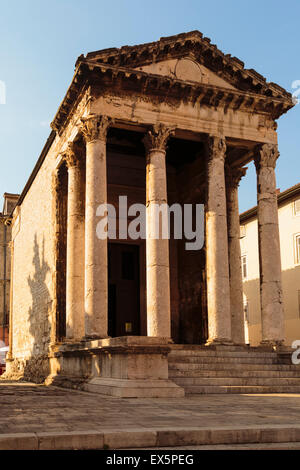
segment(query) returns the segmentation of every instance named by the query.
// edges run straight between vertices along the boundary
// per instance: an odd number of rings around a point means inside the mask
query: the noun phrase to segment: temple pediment
[[[133,46],[126,46],[101,50],[82,55],[77,59],[74,77],[65,97],[51,125],[54,130],[59,131],[65,123],[70,111],[80,92],[88,83],[102,90],[122,89],[126,93],[134,93],[161,98],[165,96],[176,101],[190,101],[194,107],[195,103],[201,106],[221,107],[225,109],[244,110],[251,113],[267,113],[271,123],[294,105],[291,94],[274,83],[268,83],[264,77],[252,69],[246,69],[243,62],[237,58],[221,51],[197,30],[192,32],[164,38],[155,42]]]
[[[191,81],[210,80],[212,85],[249,92],[269,97],[291,99],[291,94],[281,87],[274,83],[268,83],[264,77],[253,69],[246,69],[244,63],[237,58],[223,52],[199,31],[192,31],[174,36],[164,37],[158,41],[134,46],[124,46],[120,48],[112,48],[88,53],[85,57],[83,55],[78,58],[77,65],[84,59],[98,63],[119,67],[141,70],[154,74],[172,76],[175,72],[182,80],[183,76],[197,79]]]
[[[231,89],[236,89],[232,85],[192,58],[187,57],[176,59],[172,59],[155,63],[154,63],[136,68],[138,70],[153,74],[165,76],[172,78],[190,82],[212,85],[219,87]]]

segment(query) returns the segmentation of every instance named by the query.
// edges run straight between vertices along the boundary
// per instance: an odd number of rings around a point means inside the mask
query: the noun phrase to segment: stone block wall
[[[13,325],[11,341],[12,355],[14,362],[14,370],[31,380],[42,381],[48,374],[48,362],[47,357],[52,333],[54,309],[54,286],[53,282],[55,265],[54,261],[55,249],[55,237],[53,215],[52,173],[54,172],[56,157],[51,148],[49,153],[32,184],[21,205],[15,209],[12,231],[13,254],[12,291],[12,321]]]

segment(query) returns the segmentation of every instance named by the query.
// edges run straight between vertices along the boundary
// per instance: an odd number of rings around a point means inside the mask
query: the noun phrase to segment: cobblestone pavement
[[[149,429],[186,428],[216,427],[221,426],[300,425],[300,395],[205,395],[175,399],[124,399],[114,398],[83,392],[21,382],[12,382],[0,380],[0,401],[1,405],[0,422],[0,434],[37,432],[94,431],[113,430],[117,431],[139,429],[143,431]]]

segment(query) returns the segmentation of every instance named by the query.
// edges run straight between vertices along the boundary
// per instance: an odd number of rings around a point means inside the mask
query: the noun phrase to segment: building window
[[[247,263],[247,255],[243,255],[241,259],[242,263],[241,262],[242,266],[242,276],[243,280],[247,279],[248,274]]]
[[[299,199],[295,201],[294,204],[294,211],[296,216],[300,216],[300,199]]]
[[[295,237],[295,262],[296,264],[300,264],[300,234],[297,234]]]

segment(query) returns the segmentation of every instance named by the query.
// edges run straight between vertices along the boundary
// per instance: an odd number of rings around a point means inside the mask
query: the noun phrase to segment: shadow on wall
[[[49,290],[47,286],[46,279],[47,275],[50,271],[50,267],[45,259],[45,243],[43,238],[41,249],[38,243],[36,234],[34,236],[33,259],[32,263],[34,267],[34,271],[33,275],[28,276],[27,281],[30,291],[32,300],[32,304],[28,311],[27,321],[29,334],[28,341],[32,342],[30,358],[24,363],[24,378],[41,384],[49,374],[49,361],[48,356],[51,328],[51,323],[50,321],[52,302]]]
[[[285,343],[289,345],[295,340],[300,338],[300,266],[295,266],[294,268],[282,271],[282,279],[283,299],[286,324],[286,329],[285,333],[286,337]],[[250,344],[255,346],[261,342],[261,321],[260,298],[260,286],[259,279],[257,278],[248,281],[244,281],[243,286],[243,291],[248,303],[249,334]]]

